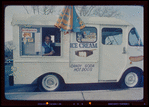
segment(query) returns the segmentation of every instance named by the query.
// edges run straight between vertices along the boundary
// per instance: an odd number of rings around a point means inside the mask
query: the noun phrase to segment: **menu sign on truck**
[[[29,32],[34,33],[32,32],[37,32],[37,29],[32,29],[24,28],[23,27],[22,32]]]

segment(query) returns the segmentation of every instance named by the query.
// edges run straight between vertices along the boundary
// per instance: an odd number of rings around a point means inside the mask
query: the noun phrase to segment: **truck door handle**
[[[127,48],[123,47],[123,53],[121,54],[126,54],[126,49]]]

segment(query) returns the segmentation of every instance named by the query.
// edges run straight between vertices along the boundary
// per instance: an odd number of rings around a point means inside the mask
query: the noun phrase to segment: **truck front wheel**
[[[127,73],[126,73],[122,79],[122,82],[121,87],[124,88],[130,88],[135,87],[140,85],[141,81],[141,76],[139,72],[136,72],[132,71]]]
[[[51,74],[47,74],[39,78],[38,85],[39,90],[42,91],[53,91],[58,90],[60,86],[60,82],[58,77],[55,75]]]

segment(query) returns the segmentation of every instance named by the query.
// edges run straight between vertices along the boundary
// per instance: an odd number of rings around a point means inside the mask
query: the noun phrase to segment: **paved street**
[[[59,91],[51,92],[39,92],[35,90],[38,90],[36,86],[28,85],[21,85],[19,86],[15,86],[7,87],[5,93],[5,95],[6,99],[13,100],[82,100],[86,101],[91,100],[139,100],[143,99],[143,88],[141,87],[134,88],[122,89],[105,89],[107,88],[96,90],[85,89],[81,90],[78,86],[78,88],[76,91],[72,90],[71,91],[71,87],[75,87],[76,86],[67,87],[67,89]],[[99,87],[100,83],[97,87]]]

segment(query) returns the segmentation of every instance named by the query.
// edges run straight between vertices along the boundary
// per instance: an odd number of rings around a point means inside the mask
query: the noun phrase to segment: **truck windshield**
[[[143,46],[141,39],[138,34],[136,29],[134,28],[132,28],[129,33],[128,39],[129,38],[128,42],[130,46]]]

